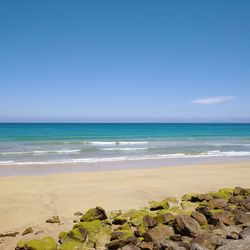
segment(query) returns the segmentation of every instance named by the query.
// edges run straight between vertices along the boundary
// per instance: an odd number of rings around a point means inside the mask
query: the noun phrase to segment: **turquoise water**
[[[202,158],[250,157],[250,124],[116,124],[46,124],[42,124],[0,124],[0,165],[44,164],[108,162],[155,159],[163,159],[167,161],[171,159]]]

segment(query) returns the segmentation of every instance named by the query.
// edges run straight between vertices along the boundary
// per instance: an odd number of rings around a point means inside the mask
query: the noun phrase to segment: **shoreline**
[[[248,187],[250,183],[250,161],[244,162],[236,162],[183,165],[178,166],[127,170],[105,171],[74,173],[65,173],[42,176],[18,176],[2,177],[0,184],[0,233],[16,230],[21,232],[27,227],[31,226],[37,231],[42,230],[45,232],[36,236],[39,238],[44,235],[51,235],[57,237],[59,231],[68,230],[70,229],[76,211],[85,211],[90,208],[99,205],[105,208],[107,212],[120,209],[124,211],[131,208],[139,209],[147,206],[148,202],[152,200],[160,200],[166,197],[174,196],[179,197],[184,194],[193,192],[204,193],[226,187],[233,187],[237,186]],[[56,215],[62,219],[63,225],[45,224],[46,219]],[[11,249],[22,236],[16,236],[18,237],[6,239],[6,244],[5,249]]]
[[[46,176],[60,174],[80,173],[101,172],[113,171],[130,170],[150,169],[154,169],[168,167],[178,167],[183,165],[187,166],[209,164],[223,164],[235,162],[250,162],[250,157],[225,157],[203,158],[191,158],[169,159],[155,159],[123,161],[115,161],[85,163],[68,163],[46,164],[12,164],[0,165],[0,178],[4,177],[17,176]]]

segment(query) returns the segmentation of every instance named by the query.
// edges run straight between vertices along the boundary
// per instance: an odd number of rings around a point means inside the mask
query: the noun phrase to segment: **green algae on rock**
[[[22,241],[18,242],[16,249],[17,250],[57,250],[57,245],[55,241],[52,237],[48,236],[49,237],[45,237],[39,240],[39,239],[30,240],[25,242],[26,241]]]
[[[87,211],[81,218],[80,221],[82,222],[86,222],[84,221],[88,222],[96,220],[103,220],[107,219],[107,216],[104,209],[102,207],[98,206],[96,208],[92,208]]]

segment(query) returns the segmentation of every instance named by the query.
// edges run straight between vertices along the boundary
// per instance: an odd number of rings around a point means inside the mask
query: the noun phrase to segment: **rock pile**
[[[90,209],[85,213],[77,212],[80,217],[80,222],[77,222],[69,232],[60,232],[58,242],[50,237],[47,237],[39,240],[19,241],[15,250],[83,250],[88,249],[129,250],[152,250],[173,249],[183,250],[187,249],[194,250],[201,250],[214,249],[223,250],[236,249],[240,250],[250,249],[250,189],[237,187],[233,189],[222,189],[217,192],[213,192],[204,194],[190,194],[184,195],[180,201],[173,198],[167,198],[162,201],[158,201],[150,202],[148,208],[139,210],[132,209],[123,213],[121,211],[113,212],[108,216],[103,208],[99,207]]]

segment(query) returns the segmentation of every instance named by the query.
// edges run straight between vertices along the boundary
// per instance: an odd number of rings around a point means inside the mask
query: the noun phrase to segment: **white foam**
[[[111,141],[93,141],[88,143],[91,143],[89,144],[96,145],[113,145],[117,144],[117,142]]]
[[[22,162],[4,161],[0,161],[0,165],[35,165],[56,164],[78,163],[91,163],[104,162],[125,161],[147,160],[168,159],[173,159],[194,158],[215,157],[229,157],[229,156],[233,157],[237,157],[250,156],[250,151],[224,151],[224,152],[217,150],[213,151],[209,151],[198,154],[186,154],[182,153],[170,154],[158,154],[154,155],[134,156],[110,157],[102,158],[87,158],[71,159],[55,160],[51,161],[35,162]]]
[[[122,148],[116,147],[118,148],[100,148],[100,150],[109,151],[134,151],[143,150],[147,150],[148,148],[143,147],[145,148]]]
[[[65,154],[76,153],[82,151],[79,149],[75,150],[54,150],[38,151],[40,150],[36,151],[27,151],[21,152],[23,151],[11,152],[1,152],[0,155],[28,155],[26,154],[36,155],[53,154],[53,153],[58,154]]]
[[[146,141],[119,141],[118,144],[125,145],[135,145],[148,144],[148,142]]]

